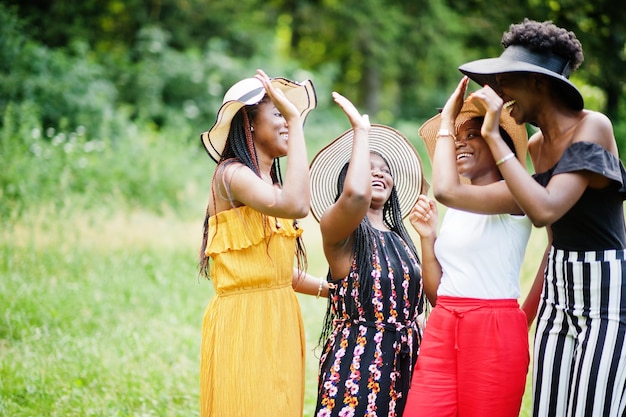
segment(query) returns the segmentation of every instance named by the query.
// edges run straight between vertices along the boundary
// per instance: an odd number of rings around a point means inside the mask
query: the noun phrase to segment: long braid
[[[200,275],[201,275],[207,278],[209,277],[209,257],[205,253],[208,242],[209,218],[210,218],[209,211],[209,206],[207,203],[207,206],[203,223],[202,242],[199,254],[199,261]],[[212,186],[212,193],[214,196],[213,188]]]
[[[241,110],[243,116],[243,120],[244,132],[246,140],[245,142],[247,151],[246,155],[253,156],[250,161],[254,167],[253,171],[260,176],[260,171],[257,152],[256,153],[256,149],[252,135],[252,126],[245,106]],[[251,112],[255,115],[256,111]]]
[[[298,236],[296,240],[296,250],[297,268],[301,271],[307,271],[308,267],[308,264],[306,252],[306,248],[302,236]],[[282,185],[283,184],[281,166],[277,157],[274,161],[271,171],[271,177],[274,183]],[[298,229],[299,225],[297,219],[294,219],[293,222],[294,228]]]
[[[358,270],[359,284],[359,303],[363,305],[370,302],[372,287],[372,280],[371,276],[373,251],[376,233],[367,216],[365,216],[353,233],[353,254]],[[404,224],[395,182],[389,197],[383,207],[383,223],[391,230],[398,234],[405,242],[419,264],[421,263],[417,250]],[[331,334],[333,326],[333,321],[338,313],[333,310],[333,300],[329,295],[326,313],[324,319],[318,345],[322,346]],[[337,182],[337,188],[338,192],[335,199],[336,202],[343,190],[343,186],[348,168],[347,162],[340,172]],[[353,282],[348,283],[347,295],[351,294]],[[352,317],[356,317],[358,311],[349,311],[348,314]],[[327,280],[331,282],[330,269],[327,274]],[[352,303],[352,308],[356,309],[356,305]]]
[[[371,274],[373,269],[372,264],[373,250],[376,234],[366,215],[361,222],[353,232],[353,248],[354,264],[357,265],[358,283],[353,280],[348,280],[348,287],[346,290],[347,297],[351,294],[355,285],[358,286],[358,304],[363,305],[371,302],[372,286],[372,281]],[[332,298],[329,294],[326,311],[322,325],[322,329],[317,345],[322,346],[328,338],[332,331],[333,327],[333,320],[338,318],[338,312],[334,311],[334,307]],[[350,311],[346,312],[349,317],[358,318],[357,303],[349,303]],[[332,279],[329,268],[327,275],[327,279],[330,283]]]
[[[383,220],[386,226],[391,230],[397,233],[405,242],[417,260],[418,264],[421,264],[416,248],[404,224],[396,188],[394,184],[389,200],[385,204],[383,208]]]
[[[350,279],[348,284],[347,295],[351,294],[354,284],[358,285],[359,303],[362,305],[370,300],[372,288],[371,279],[373,249],[375,236],[375,232],[369,221],[368,217],[366,215],[354,231],[352,236],[353,242],[352,256],[355,257],[354,261],[357,266],[359,280],[357,284]],[[332,324],[337,315],[337,311],[333,311],[332,299],[329,295],[327,307],[318,344],[322,347],[332,330]],[[337,193],[335,199],[335,203],[342,193],[349,164],[347,162],[340,172],[337,182]],[[351,311],[347,312],[350,317],[358,317],[358,312],[356,311],[357,305],[351,302]],[[327,280],[331,282],[330,269],[327,274]]]

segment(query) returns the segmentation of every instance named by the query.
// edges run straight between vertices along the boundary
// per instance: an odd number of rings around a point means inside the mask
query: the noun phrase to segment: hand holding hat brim
[[[392,173],[401,211],[402,217],[406,217],[422,192],[427,192],[428,184],[424,178],[422,165],[419,155],[414,147],[406,137],[399,131],[388,126],[376,124],[372,124],[369,133],[369,140],[370,150],[382,156],[388,163]],[[310,165],[311,197],[311,213],[318,222],[325,210],[334,203],[337,192],[337,187],[336,183],[342,168],[350,159],[354,135],[354,129],[349,129],[336,138],[317,153]]]
[[[225,94],[222,105],[217,114],[215,123],[211,129],[201,134],[201,140],[208,154],[214,161],[219,162],[227,140],[232,119],[242,107],[259,103],[267,93],[262,80],[255,78],[246,78],[233,85]],[[274,90],[280,90],[287,100],[294,105],[304,123],[309,112],[317,106],[317,100],[313,83],[309,80],[299,83],[282,77],[271,78],[269,83]]]
[[[573,110],[582,110],[584,106],[584,101],[580,92],[569,79],[569,61],[552,53],[534,51],[521,45],[509,45],[502,53],[500,57],[475,60],[464,64],[459,67],[459,71],[468,76],[480,86],[489,85],[498,92],[498,85],[495,75],[505,73],[532,73],[545,75],[555,81],[555,85]]]
[[[259,69],[258,68],[256,78],[262,82],[265,92],[270,98],[280,113],[288,120],[289,120],[300,115],[300,113],[294,104],[290,102],[282,90],[274,85],[271,80],[263,70]]]
[[[515,148],[517,158],[525,165],[528,140],[528,137],[525,125],[518,125],[512,117],[505,111],[500,113],[500,118],[499,125],[508,133],[512,140]],[[432,161],[436,144],[437,135],[441,125],[441,114],[436,114],[420,126],[419,133],[425,144],[429,157]],[[471,100],[466,100],[458,115],[454,121],[454,132],[458,132],[459,127],[467,121],[474,118],[485,116],[485,108],[481,109]]]

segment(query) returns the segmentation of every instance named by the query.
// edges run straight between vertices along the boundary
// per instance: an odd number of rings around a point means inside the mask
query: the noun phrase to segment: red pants
[[[519,413],[529,364],[529,353],[527,319],[516,300],[487,300],[439,296],[435,307],[428,318],[403,417],[425,416],[430,417],[517,417]]]

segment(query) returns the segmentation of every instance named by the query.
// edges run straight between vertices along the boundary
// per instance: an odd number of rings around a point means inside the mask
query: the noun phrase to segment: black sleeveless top
[[[553,233],[553,246],[558,249],[584,251],[614,249],[626,249],[626,231],[623,208],[623,201],[626,197],[626,171],[621,161],[600,145],[588,142],[575,142],[567,148],[555,166],[546,172],[534,174],[534,179],[540,184],[545,187],[553,176],[562,173],[581,171],[588,171],[600,174],[611,180],[610,184],[602,189],[595,189],[588,187],[580,198],[569,211],[551,225]]]

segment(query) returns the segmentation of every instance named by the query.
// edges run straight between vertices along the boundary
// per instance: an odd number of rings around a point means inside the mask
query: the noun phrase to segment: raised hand
[[[262,82],[266,92],[278,110],[286,120],[293,118],[299,117],[300,115],[295,105],[289,101],[285,95],[280,89],[276,88],[272,85],[271,80],[263,70],[258,69],[255,78],[259,79]]]
[[[485,117],[481,131],[481,134],[485,140],[489,140],[496,135],[499,136],[499,131],[500,117],[503,106],[503,100],[490,86],[486,85],[485,87],[471,93],[468,97],[468,101],[471,101],[474,105],[485,113]]]
[[[342,109],[347,116],[354,130],[355,129],[363,129],[369,131],[370,125],[369,116],[366,114],[361,115],[352,102],[345,97],[340,94],[336,92],[332,92],[332,96],[334,100]]]
[[[461,79],[455,90],[448,99],[441,113],[442,127],[448,128],[448,126],[444,126],[444,123],[453,124],[456,118],[459,114],[463,106],[466,91],[469,80],[470,79],[466,76]]]
[[[413,227],[420,236],[422,238],[432,238],[436,237],[436,232],[438,221],[438,213],[436,203],[422,193],[419,197],[417,202],[411,210],[409,217],[410,222]]]

